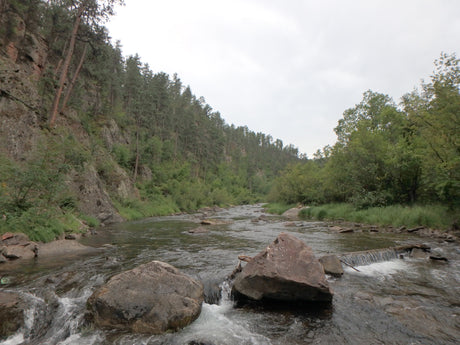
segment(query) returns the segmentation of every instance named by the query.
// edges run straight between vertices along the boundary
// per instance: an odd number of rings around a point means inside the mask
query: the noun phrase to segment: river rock
[[[333,295],[328,285],[322,265],[315,257],[311,248],[298,238],[286,233],[281,233],[268,247],[253,258],[236,277],[233,288],[234,295],[238,298],[260,301],[265,300],[292,301],[296,302],[323,301],[331,301]]]
[[[135,333],[160,334],[170,330],[177,330],[186,326],[192,322],[199,316],[204,298],[203,285],[199,282],[187,276],[171,265],[156,260],[133,269],[114,276],[103,286],[93,293],[88,302],[88,306],[91,311],[96,325],[130,331]]]
[[[188,230],[188,233],[195,234],[199,234],[208,233],[209,231],[208,229],[202,226],[199,226],[199,227],[192,229]]]
[[[319,261],[322,265],[325,272],[326,273],[338,277],[342,276],[344,272],[342,265],[339,258],[335,255],[327,255],[320,258],[319,257]]]
[[[428,256],[427,252],[421,248],[412,248],[410,252],[410,256],[411,258],[422,259],[426,259]]]
[[[299,218],[299,212],[304,208],[296,207],[288,210],[283,213],[282,216],[290,220],[298,220]]]
[[[14,293],[0,292],[0,340],[4,339],[13,334],[24,324],[24,318],[23,311],[25,306],[22,300],[18,294]]]
[[[23,245],[10,245],[3,248],[2,252],[3,256],[7,258],[12,260],[21,258],[24,259],[31,259],[35,257],[36,256],[37,246],[36,244],[32,242],[28,242],[27,244]]]

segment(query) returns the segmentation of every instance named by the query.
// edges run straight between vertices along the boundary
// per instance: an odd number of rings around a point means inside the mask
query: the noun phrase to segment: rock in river
[[[236,277],[233,288],[234,296],[258,301],[266,299],[271,300],[298,302],[321,301],[332,301],[332,292],[328,285],[322,265],[315,257],[311,248],[307,246],[304,242],[293,236],[282,232],[267,248],[251,259]]]
[[[319,259],[319,260],[322,265],[325,272],[332,275],[332,276],[339,277],[343,275],[344,271],[341,263],[339,258],[335,255],[326,255],[320,258]]]
[[[25,306],[19,295],[15,293],[5,292],[0,291],[0,340],[1,340],[9,336],[15,332],[21,327],[24,322],[24,316],[23,311]]]
[[[171,265],[156,260],[133,269],[114,276],[103,286],[93,293],[88,302],[88,307],[91,311],[96,325],[103,327],[110,327],[138,333],[158,334],[171,330],[176,330],[186,326],[192,322],[199,316],[204,296],[202,284],[187,276]]]

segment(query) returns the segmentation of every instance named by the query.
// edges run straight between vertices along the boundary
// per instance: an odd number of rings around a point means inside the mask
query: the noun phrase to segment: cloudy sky
[[[117,13],[107,25],[112,39],[121,41],[124,55],[139,54],[142,61],[148,63],[154,72],[177,73],[185,85],[189,85],[197,97],[203,96],[208,104],[223,117],[228,124],[246,125],[255,132],[264,132],[282,140],[286,144],[293,144],[310,157],[318,149],[335,142],[336,138],[333,130],[344,111],[361,101],[363,92],[369,89],[390,95],[397,103],[403,94],[409,92],[420,84],[421,79],[427,80],[433,70],[433,61],[439,57],[441,52],[460,54],[460,1],[456,0],[210,0],[126,0],[126,6],[117,9]]]

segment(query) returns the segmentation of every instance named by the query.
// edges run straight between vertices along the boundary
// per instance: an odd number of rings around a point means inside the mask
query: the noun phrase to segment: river
[[[167,345],[198,344],[232,345],[253,344],[458,344],[460,337],[460,251],[458,245],[405,234],[366,232],[341,234],[330,230],[325,222],[295,221],[296,226],[286,227],[286,220],[264,214],[261,205],[251,205],[221,210],[211,216],[225,224],[209,226],[209,233],[191,234],[187,231],[197,227],[198,215],[185,215],[151,218],[139,221],[118,224],[99,229],[96,235],[81,239],[82,244],[104,248],[100,253],[91,256],[62,258],[58,260],[39,260],[0,267],[0,276],[4,277],[0,290],[19,292],[28,302],[25,325],[19,332],[0,343],[4,345],[35,344],[121,344]],[[305,310],[291,310],[280,307],[268,309],[235,306],[228,293],[230,288],[224,281],[238,263],[238,255],[255,255],[273,241],[280,232],[288,232],[306,242],[318,256],[330,253],[341,253],[417,243],[425,243],[449,259],[448,263],[420,259],[404,258],[357,267],[359,272],[347,267],[342,278],[327,277],[334,292],[334,300],[328,308]],[[153,336],[140,335],[97,329],[86,321],[86,301],[95,289],[113,275],[152,260],[164,261],[178,268],[183,272],[204,282],[207,297],[200,316],[194,323],[179,332]],[[215,295],[220,292],[222,297],[218,300]]]

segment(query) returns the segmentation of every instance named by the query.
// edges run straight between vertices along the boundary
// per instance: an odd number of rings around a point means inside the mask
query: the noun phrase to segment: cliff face
[[[26,23],[18,14],[11,11],[5,1],[0,1],[0,28],[8,28],[0,32],[0,153],[19,165],[31,158],[40,144],[49,141],[64,143],[66,137],[71,136],[79,146],[79,150],[88,154],[80,169],[71,168],[67,173],[65,180],[68,191],[77,200],[77,207],[82,213],[96,217],[103,222],[115,222],[123,220],[113,205],[112,197],[127,198],[138,198],[138,193],[127,173],[114,162],[109,152],[115,143],[126,144],[127,139],[114,121],[100,124],[98,141],[104,144],[94,146],[95,139],[85,130],[79,117],[75,112],[69,111],[59,117],[56,128],[47,129],[47,110],[43,105],[44,94],[41,90],[45,70],[50,64],[48,60],[49,50],[47,42],[40,34],[28,30]],[[98,167],[102,160],[109,163],[112,168],[112,175],[118,178],[110,179],[103,175]],[[0,175],[0,181],[4,180]]]

